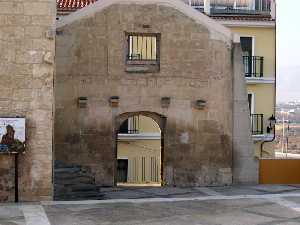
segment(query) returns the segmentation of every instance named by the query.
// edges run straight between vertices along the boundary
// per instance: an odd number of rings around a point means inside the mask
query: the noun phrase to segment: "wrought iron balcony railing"
[[[271,0],[210,0],[210,11],[212,15],[217,14],[233,14],[239,15],[237,14],[250,15],[270,15],[271,9]],[[195,8],[201,11],[203,11],[204,7],[204,0],[182,0],[185,2]]]
[[[264,57],[258,56],[243,56],[243,60],[245,76],[248,77],[263,77],[264,73],[263,74],[264,62]]]
[[[271,9],[271,1],[269,0],[211,0],[211,14],[241,14],[258,15],[256,14],[263,15],[270,15]]]
[[[120,127],[119,132],[121,134],[139,134],[140,132],[140,121],[139,116],[133,116],[135,117],[130,117],[130,118],[124,121]]]
[[[252,135],[260,135],[264,133],[263,127],[264,119],[264,115],[262,114],[252,114],[250,115],[251,121],[251,129]]]

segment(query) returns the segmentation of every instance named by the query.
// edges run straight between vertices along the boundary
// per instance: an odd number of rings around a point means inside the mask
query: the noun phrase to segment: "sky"
[[[296,100],[300,101],[300,9],[300,0],[277,0],[277,67],[277,102],[295,101]]]

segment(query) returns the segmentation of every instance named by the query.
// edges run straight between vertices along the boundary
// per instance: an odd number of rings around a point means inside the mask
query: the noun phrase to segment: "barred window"
[[[157,63],[159,59],[159,36],[155,34],[131,34],[129,35],[128,36],[128,48],[127,61],[131,62],[138,61],[145,61]]]

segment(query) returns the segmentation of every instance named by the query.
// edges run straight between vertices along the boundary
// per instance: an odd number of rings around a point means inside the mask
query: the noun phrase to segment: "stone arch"
[[[114,148],[115,161],[114,170],[115,170],[114,174],[114,184],[116,187],[117,181],[117,175],[116,177],[117,171],[117,159],[118,147],[117,149],[118,136],[119,130],[122,123],[131,117],[140,115],[151,118],[159,127],[161,132],[161,177],[162,183],[165,179],[164,178],[164,164],[165,158],[164,160],[165,144],[165,132],[167,120],[167,117],[158,113],[154,112],[146,111],[138,111],[134,112],[127,112],[120,114],[116,116],[114,125],[115,129],[114,131],[115,135]]]
[[[116,133],[118,133],[120,125],[126,120],[131,117],[140,115],[148,117],[154,120],[158,125],[159,126],[162,133],[164,132],[166,123],[166,118],[165,116],[155,112],[143,111],[140,111],[136,112],[129,112],[123,113],[117,116],[115,121]]]

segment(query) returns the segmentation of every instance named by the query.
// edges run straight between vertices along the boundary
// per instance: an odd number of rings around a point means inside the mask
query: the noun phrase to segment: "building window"
[[[139,133],[140,127],[140,117],[138,116],[133,116],[135,117],[128,118],[128,133],[135,134]]]
[[[254,112],[254,93],[248,93],[248,102],[250,114],[253,114]]]
[[[243,57],[244,69],[246,78],[247,77],[262,77],[264,76],[263,72],[264,66],[264,57],[260,56],[255,56],[255,38],[253,37],[242,37],[240,38]]]
[[[120,127],[119,133],[124,134],[138,134],[140,131],[140,117],[138,116],[133,116],[135,117],[131,117],[124,121]]]
[[[241,40],[241,44],[243,56],[252,56],[253,54],[253,37],[241,37],[240,40]]]
[[[128,159],[118,159],[117,162],[117,177],[118,183],[127,183],[128,177]]]
[[[128,67],[126,68],[130,70],[127,72],[153,72],[159,68],[160,58],[159,50],[160,34],[127,34],[127,45],[126,63]],[[131,64],[134,67],[130,67]],[[134,70],[137,69],[137,71]]]

